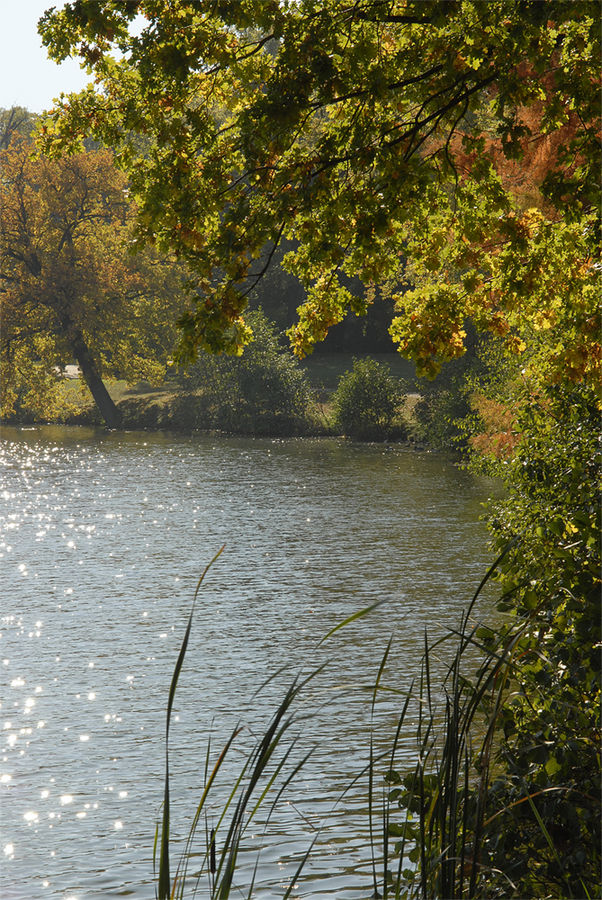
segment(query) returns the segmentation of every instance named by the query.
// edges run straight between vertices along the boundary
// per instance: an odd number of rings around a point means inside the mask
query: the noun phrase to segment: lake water
[[[185,834],[201,792],[207,744],[211,740],[211,765],[237,722],[246,726],[227,758],[216,800],[208,804],[207,828],[216,826],[219,809],[253,735],[258,736],[295,673],[329,661],[300,697],[299,748],[294,760],[314,746],[314,754],[285,795],[264,836],[262,825],[250,830],[238,880],[242,888],[262,845],[255,897],[279,897],[300,856],[317,834],[311,861],[293,896],[364,898],[372,894],[365,779],[360,779],[337,804],[340,794],[368,760],[371,727],[383,747],[410,682],[419,671],[426,626],[433,637],[456,625],[487,565],[486,532],[478,517],[493,483],[466,474],[440,456],[394,446],[356,445],[338,440],[278,440],[134,433],[113,434],[91,429],[48,427],[3,430],[1,448],[0,559],[3,593],[0,627],[1,709],[1,897],[6,900],[154,897],[152,850],[163,790],[165,710],[170,680],[200,572],[223,544],[227,546],[209,573],[198,600],[188,652],[180,679],[170,737],[174,838]],[[371,725],[369,692],[391,633],[394,641],[385,681],[401,694],[386,694]],[[317,646],[330,628],[378,599],[384,603]],[[410,731],[401,739],[401,762],[413,766],[415,748]],[[289,667],[254,697],[263,682],[283,665]],[[210,896],[203,882],[197,897]]]

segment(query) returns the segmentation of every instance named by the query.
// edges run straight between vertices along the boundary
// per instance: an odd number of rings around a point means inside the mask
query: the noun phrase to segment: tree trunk
[[[79,327],[75,326],[68,313],[61,311],[60,316],[61,325],[68,339],[76,359],[81,369],[84,378],[91,392],[98,409],[108,428],[113,429],[119,428],[121,424],[121,414],[108,392],[101,377],[95,360]]]
[[[91,392],[97,406],[108,428],[113,429],[119,428],[121,424],[121,414],[110,396],[99,373],[94,359],[81,333],[77,331],[73,336],[71,342],[75,356],[80,367],[84,378]]]

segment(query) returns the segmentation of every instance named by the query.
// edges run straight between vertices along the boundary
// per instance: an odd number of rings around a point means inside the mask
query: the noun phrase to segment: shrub
[[[502,710],[499,758],[504,765],[491,789],[502,813],[486,838],[485,847],[494,870],[502,869],[517,886],[516,896],[599,897],[601,829],[600,802],[600,672],[601,668],[600,577],[601,492],[600,485],[599,407],[595,387],[551,385],[518,410],[519,446],[505,465],[506,495],[492,507],[491,527],[499,547],[518,537],[521,543],[502,562],[499,580],[506,597],[501,607],[525,625],[511,685],[512,699]]]
[[[465,390],[455,384],[453,387],[439,390],[426,390],[414,407],[413,414],[416,425],[415,429],[416,437],[427,442],[432,448],[444,450],[461,449],[465,442],[465,435],[460,423],[472,412]]]
[[[515,410],[518,439],[512,454],[503,454],[496,473],[504,478],[506,493],[490,506],[489,523],[500,555],[495,576],[502,591],[497,629],[478,627],[466,638],[483,652],[477,675],[459,678],[457,664],[450,666],[443,713],[430,714],[418,732],[419,762],[414,773],[390,773],[391,795],[407,814],[391,833],[402,838],[396,847],[401,859],[407,847],[417,870],[404,872],[416,886],[418,896],[510,898],[559,897],[566,898],[599,897],[600,848],[602,844],[600,805],[600,673],[602,666],[600,624],[600,487],[599,408],[594,388],[551,385],[532,396],[527,394]],[[445,714],[443,735],[431,729]]]
[[[361,440],[383,440],[393,437],[406,437],[406,430],[400,415],[400,407],[405,395],[402,382],[391,375],[387,366],[369,358],[354,360],[353,369],[342,374],[333,397],[335,424],[349,437]]]
[[[281,345],[277,330],[260,309],[248,315],[247,320],[254,333],[254,340],[239,357],[201,353],[193,364],[179,375],[180,385],[202,396],[204,427],[246,434],[295,434],[305,431],[310,392],[306,376],[295,357]]]

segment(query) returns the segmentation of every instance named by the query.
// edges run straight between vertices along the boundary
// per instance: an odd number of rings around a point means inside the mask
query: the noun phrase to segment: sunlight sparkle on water
[[[19,485],[19,503],[9,497],[0,545],[15,590],[6,593],[8,615],[0,615],[5,673],[6,699],[0,712],[9,717],[0,750],[0,784],[12,832],[5,832],[3,849],[8,886],[18,898],[76,900],[106,892],[147,896],[143,888],[131,890],[140,866],[148,866],[147,821],[157,810],[146,786],[162,768],[161,743],[165,691],[170,672],[170,650],[180,626],[166,623],[177,588],[176,612],[188,611],[188,584],[193,588],[207,552],[235,527],[237,538],[230,563],[237,574],[233,588],[227,577],[210,587],[212,599],[199,610],[189,659],[207,700],[208,719],[230,699],[263,682],[277,636],[283,631],[287,652],[297,653],[296,635],[284,625],[293,613],[301,615],[308,634],[298,652],[304,660],[306,642],[321,634],[316,597],[328,592],[328,615],[346,617],[358,583],[353,573],[334,586],[324,583],[314,561],[325,551],[347,574],[347,548],[367,536],[367,600],[382,593],[394,595],[408,572],[393,580],[389,562],[380,562],[382,552],[405,563],[415,521],[403,502],[420,479],[406,480],[406,470],[415,471],[414,456],[391,454],[399,463],[399,480],[391,467],[365,490],[366,480],[342,462],[340,446],[288,443],[275,445],[268,471],[258,472],[259,457],[267,456],[264,443],[226,440],[223,454],[210,442],[148,437],[149,453],[142,453],[140,435],[91,434],[67,429],[62,446],[55,447],[55,429],[40,430],[30,440],[19,433],[9,473]],[[190,759],[182,758],[182,778],[197,782],[199,759],[195,744]],[[117,848],[124,856],[108,884],[107,857]],[[353,514],[352,533],[344,532],[340,512],[346,505]],[[21,476],[22,450],[31,446],[27,483]],[[288,510],[295,480],[295,492],[306,494],[297,508]],[[255,584],[256,563],[266,556],[269,562]],[[346,730],[346,706],[332,713]],[[371,474],[378,461],[370,448],[365,455]],[[86,889],[80,883],[78,859],[84,859]],[[291,841],[290,816],[286,812],[284,840]],[[335,491],[339,468],[345,468],[340,495]],[[281,585],[293,584],[281,608]],[[302,589],[295,588],[300,565],[304,574]],[[296,478],[301,471],[308,481],[306,492]],[[182,729],[194,725],[182,714]],[[465,546],[463,530],[454,544]],[[412,571],[417,564],[413,554],[407,564]],[[133,575],[144,568],[140,586]],[[237,536],[241,522],[251,529]],[[404,625],[409,614],[405,607],[400,612]],[[16,540],[10,557],[7,539]],[[430,512],[431,482],[425,504]],[[193,678],[182,689],[195,689]],[[120,810],[126,820],[112,818]],[[320,768],[315,778],[326,781]]]

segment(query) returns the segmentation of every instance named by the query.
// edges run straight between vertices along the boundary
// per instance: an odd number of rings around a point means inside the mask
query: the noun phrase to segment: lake
[[[323,661],[328,664],[300,696],[297,758],[314,746],[314,754],[285,794],[265,836],[262,823],[250,830],[238,880],[241,888],[250,877],[258,848],[262,847],[254,897],[279,897],[305,848],[317,837],[311,862],[293,895],[363,899],[372,893],[365,778],[339,796],[368,761],[371,728],[378,746],[384,746],[413,677],[419,673],[426,627],[433,638],[455,626],[489,563],[481,505],[496,485],[462,471],[444,457],[399,446],[359,445],[336,439],[281,440],[107,432],[87,428],[45,426],[28,429],[3,428],[1,447],[0,553],[3,593],[0,627],[2,753],[0,767],[2,861],[0,891],[3,900],[154,897],[152,844],[163,797],[165,712],[170,681],[200,573],[224,543],[226,548],[209,572],[198,599],[187,656],[180,678],[170,736],[174,838],[184,836],[201,793],[208,740],[212,764],[236,724],[245,725],[225,764],[217,798],[208,805],[207,829],[216,826],[221,805],[248,749],[297,672],[308,673]],[[371,723],[370,690],[390,635],[394,640],[385,680],[400,693],[386,693]],[[378,600],[381,606],[319,643],[334,625]],[[410,769],[416,756],[413,735],[403,734],[399,757]],[[287,668],[254,696],[265,681],[281,667]],[[197,896],[210,896],[203,882]],[[486,599],[477,612],[487,617]]]

